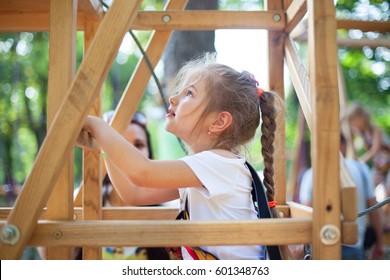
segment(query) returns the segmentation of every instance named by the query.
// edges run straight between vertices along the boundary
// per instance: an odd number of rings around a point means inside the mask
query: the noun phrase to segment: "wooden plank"
[[[50,29],[49,52],[48,93],[47,127],[48,131],[52,124],[70,85],[75,75],[76,67],[76,32],[77,0],[52,0],[50,3]],[[49,198],[47,205],[47,218],[51,220],[73,220],[73,199],[74,177],[74,151],[72,150],[65,155],[67,160],[63,167],[60,175]],[[64,247],[66,248],[47,248],[46,255],[46,259],[69,259],[73,257],[73,249]]]
[[[125,245],[138,246],[169,246],[192,245],[242,245],[263,244],[267,245],[276,244],[294,244],[311,243],[311,236],[312,224],[310,219],[299,218],[289,219],[272,219],[229,221],[108,221],[60,222],[43,221],[38,224],[30,241],[29,246],[121,246]],[[230,238],[220,238],[228,232]],[[112,237],[115,232],[115,238]]]
[[[284,30],[284,32],[289,33],[299,24],[307,12],[307,5],[306,0],[294,0],[289,6],[286,11],[286,17],[287,21],[286,26]]]
[[[258,29],[279,30],[284,30],[284,20],[285,16],[283,10],[270,11],[266,12],[262,11],[199,11],[164,11],[140,12],[134,23],[129,29],[138,30],[204,30],[227,29]],[[26,31],[37,32],[48,31],[49,25],[49,16],[48,12],[21,11],[17,13],[8,13],[0,11],[0,32],[15,32]],[[85,16],[82,10],[79,14],[78,29],[83,31]],[[274,20],[275,14],[282,19],[279,22]],[[169,23],[164,21],[168,19],[166,16],[170,17]]]
[[[130,29],[139,30],[204,30],[227,29],[266,29],[274,31],[280,31],[284,29],[285,16],[282,9],[276,9],[268,11],[203,11],[197,10],[175,11],[162,11],[140,12]],[[273,19],[277,16],[281,19],[277,21]]]
[[[337,37],[337,42],[338,46],[350,48],[360,48],[358,49],[365,47],[365,46],[373,48],[382,47],[390,48],[390,40],[386,38],[377,38],[373,39],[363,38],[359,39],[343,38],[339,37],[338,39]]]
[[[41,212],[53,188],[54,183],[59,176],[59,172],[65,161],[65,155],[69,154],[82,127],[83,122],[92,105],[93,100],[97,95],[125,34],[129,28],[131,22],[134,18],[141,1],[116,0],[104,18],[88,52],[85,57],[62,105],[51,127],[39,152],[34,165],[27,179],[15,205],[8,218],[8,224],[16,226],[20,232],[20,238],[15,245],[0,243],[0,259],[15,259],[19,258],[32,233]]]
[[[102,220],[102,188],[101,186],[102,178],[100,170],[102,165],[102,161],[100,155],[100,150],[89,150],[83,150],[83,181],[86,186],[83,190],[83,214],[82,216],[83,220]],[[99,23],[95,21],[85,21],[85,27],[84,38],[85,52],[88,50],[99,27]],[[83,255],[83,259],[94,260],[102,260],[102,251],[101,247],[83,247],[82,253]],[[91,115],[98,116],[102,116],[102,105],[101,88],[100,93],[96,99],[89,113]]]
[[[337,22],[337,29],[348,29],[346,30],[354,29],[358,29],[365,32],[370,32],[370,31],[383,33],[390,32],[390,22],[388,21],[368,21],[354,20],[350,20],[338,19]]]
[[[2,0],[0,6],[0,32],[22,32],[26,31],[35,32],[48,32],[50,28],[50,0]],[[98,0],[82,0],[79,4],[77,19],[77,23],[78,29],[82,30],[83,28],[85,17],[91,18],[93,15],[92,9],[96,10],[94,18],[98,21],[98,16],[102,16],[98,12],[98,3],[100,4]]]
[[[312,114],[310,94],[310,79],[305,67],[302,61],[299,56],[297,51],[291,38],[287,38],[285,41],[285,60],[288,67],[290,77],[299,101],[301,109],[304,114],[307,123],[310,131],[312,127]]]
[[[105,220],[174,220],[179,213],[179,209],[175,207],[170,207],[160,206],[156,207],[155,206],[151,207],[103,207],[103,215],[102,219]]]
[[[179,212],[179,209],[175,207],[167,207],[163,206],[159,207],[102,207],[102,220],[174,220]],[[80,207],[74,207],[73,217],[75,221],[83,221],[83,209]],[[4,207],[0,209],[0,220],[7,220],[8,217],[13,207]],[[39,217],[40,220],[47,220],[46,211],[44,208]]]
[[[339,104],[337,74],[337,54],[335,8],[332,0],[322,1],[308,0],[307,4],[309,13],[308,24],[309,66],[309,72],[311,84],[311,106],[313,114],[312,133],[312,144],[311,148],[313,171],[313,259],[341,259],[341,234],[340,207],[341,209],[339,182],[340,178],[339,171]]]
[[[121,133],[127,126],[130,121],[132,116],[137,109],[151,76],[151,74],[145,58],[143,57],[138,63],[132,75],[118,104],[111,122],[111,126],[119,132]],[[155,67],[160,60],[166,45],[173,31],[155,31],[146,46],[145,51],[152,66]],[[184,9],[188,1],[187,0],[168,1],[164,9],[169,10],[177,10]],[[75,205],[79,206],[81,205],[80,192],[83,188],[83,184],[81,183],[80,188],[75,200]],[[102,177],[104,177],[106,173],[105,165],[102,165]],[[84,142],[88,147],[88,142],[93,143],[93,139],[89,139]]]
[[[285,106],[278,106],[278,115],[276,119],[276,128],[275,135],[274,150],[278,152],[274,152],[274,170],[275,192],[275,198],[278,204],[282,205],[286,204],[286,160],[285,133]],[[284,33],[281,31],[270,31],[268,34],[268,50],[269,86],[270,90],[276,92],[280,98],[284,105],[284,80],[279,78],[284,76],[283,48],[284,42]],[[283,5],[282,0],[277,1],[267,1],[267,10],[276,10],[283,9]],[[285,18],[280,18],[280,21],[284,26]]]

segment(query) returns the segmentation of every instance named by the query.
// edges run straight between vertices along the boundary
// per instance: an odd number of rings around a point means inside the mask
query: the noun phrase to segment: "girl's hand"
[[[99,119],[99,118],[91,116],[88,116],[80,133],[76,141],[76,145],[81,148],[94,149],[99,149],[98,145],[93,137],[94,130],[94,126],[98,125]]]
[[[96,142],[94,138],[92,138],[90,134],[85,130],[82,130],[76,140],[76,146],[78,146],[80,148],[87,149],[91,149],[95,150],[99,149],[99,147]]]

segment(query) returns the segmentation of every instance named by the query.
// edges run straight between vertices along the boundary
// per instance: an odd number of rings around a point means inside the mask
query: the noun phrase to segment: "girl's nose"
[[[177,95],[174,95],[169,98],[169,103],[173,105],[175,105],[177,102],[177,97],[176,99]]]

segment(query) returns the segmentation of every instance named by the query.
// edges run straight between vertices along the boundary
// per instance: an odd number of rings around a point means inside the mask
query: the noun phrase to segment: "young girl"
[[[252,178],[245,164],[246,158],[239,153],[239,148],[253,138],[260,121],[260,111],[262,122],[262,150],[265,163],[264,180],[267,191],[268,201],[274,201],[273,177],[273,146],[276,111],[274,107],[275,94],[268,92],[264,92],[258,88],[256,80],[247,72],[240,73],[227,66],[215,63],[213,55],[207,55],[189,62],[181,69],[176,77],[176,86],[175,93],[169,100],[170,104],[166,118],[166,130],[180,138],[191,148],[193,154],[178,160],[150,160],[129,143],[103,120],[96,117],[88,117],[83,128],[95,139],[106,155],[106,163],[108,172],[115,186],[115,177],[123,174],[136,184],[129,189],[132,194],[134,205],[146,205],[157,204],[179,198],[183,200],[182,209],[186,205],[191,220],[229,220],[258,219],[251,196]],[[253,245],[249,246],[202,246],[201,248],[220,259],[265,259],[263,246]],[[186,250],[182,247],[183,259],[193,259]]]
[[[390,196],[390,140],[386,134],[377,126],[372,123],[371,119],[371,115],[364,107],[357,103],[353,103],[346,109],[345,118],[348,122],[351,128],[353,135],[360,137],[363,139],[365,147],[365,152],[359,158],[361,161],[372,164],[374,172],[374,182],[375,186],[381,183],[384,185],[388,196]],[[385,229],[390,230],[390,207],[386,205],[385,210],[387,218]]]
[[[371,115],[364,107],[357,103],[353,103],[348,108],[346,112],[346,117],[352,130],[353,135],[361,137],[363,139],[365,147],[365,152],[358,159],[364,162],[372,163],[375,171],[375,186],[380,183],[384,183],[386,187],[390,187],[390,141],[385,133],[377,126],[372,123],[371,119]]]

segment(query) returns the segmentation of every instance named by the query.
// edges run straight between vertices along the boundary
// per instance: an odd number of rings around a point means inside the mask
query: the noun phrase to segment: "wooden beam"
[[[311,236],[312,224],[310,219],[300,218],[268,219],[232,221],[116,221],[53,222],[45,221],[39,222],[29,243],[30,246],[122,246],[126,245],[135,246],[153,246],[208,245],[245,245],[262,244],[266,245],[277,244],[294,244],[311,243]],[[220,238],[228,232],[230,238]],[[112,237],[115,232],[115,238]]]
[[[274,143],[274,150],[279,152],[274,152],[274,171],[275,193],[275,199],[282,205],[286,204],[286,150],[285,143],[286,145],[285,130],[285,106],[278,106],[277,100],[275,106],[276,105],[278,110],[278,114],[276,118],[276,128],[275,135],[276,135]],[[279,96],[282,103],[284,104],[284,82],[283,78],[284,72],[283,50],[284,40],[284,34],[281,30],[277,31],[276,30],[268,32],[268,56],[269,78],[269,89],[275,92]],[[282,0],[267,0],[267,10],[283,10],[283,5]],[[279,23],[284,26],[285,24],[285,18],[281,16]]]
[[[27,179],[15,205],[8,218],[7,225],[16,227],[20,233],[20,237],[15,244],[0,242],[0,259],[15,259],[19,258],[33,231],[39,216],[48,198],[59,175],[59,171],[65,163],[66,157],[72,149],[86,117],[115,57],[123,38],[136,14],[141,1],[116,0],[104,18],[88,52],[85,57],[61,107],[51,127],[39,152],[34,165]]]
[[[253,29],[284,30],[284,26],[285,16],[283,10],[267,11],[201,11],[189,10],[187,11],[164,11],[140,12],[133,24],[128,28],[135,30],[204,30],[227,29]],[[0,32],[19,32],[23,31],[40,32],[48,31],[49,27],[49,16],[48,12],[30,11],[7,12],[0,9]],[[85,15],[81,9],[78,19],[78,29],[83,31],[84,25],[84,21],[90,14]],[[275,21],[275,17],[282,20]]]
[[[203,11],[197,10],[175,11],[164,11],[142,12],[139,13],[131,28],[137,30],[204,30],[227,29],[266,29],[276,31],[276,30],[280,31],[284,29],[285,16],[283,10],[279,9],[268,11]]]
[[[288,67],[290,77],[299,101],[301,109],[304,114],[307,123],[310,131],[312,127],[312,114],[310,94],[310,79],[305,66],[299,56],[297,51],[291,38],[285,39],[285,60]]]
[[[102,220],[174,220],[179,213],[179,209],[175,207],[167,207],[163,206],[159,207],[151,207],[102,207]],[[73,221],[83,221],[83,211],[84,211],[82,207],[75,207],[73,211]],[[6,221],[12,209],[11,207],[4,207],[0,209],[0,220]],[[46,208],[40,213],[39,220],[47,220]]]
[[[309,73],[311,84],[311,106],[313,114],[312,131],[312,144],[311,148],[313,173],[313,259],[341,259],[341,227],[340,212],[341,204],[340,199],[339,150],[340,131],[339,126],[339,104],[337,74],[338,53],[336,39],[336,29],[335,8],[332,0],[323,1],[308,0],[308,16]]]
[[[82,220],[102,220],[102,188],[101,183],[103,179],[100,171],[103,164],[100,155],[100,150],[83,150],[83,182],[87,187],[83,189],[83,211]],[[85,21],[84,43],[85,47],[83,52],[86,53],[91,45],[99,27],[99,23],[96,21]],[[83,255],[83,259],[94,260],[102,260],[102,252],[101,247],[83,247],[82,253]],[[98,116],[102,116],[102,101],[101,90],[93,105],[89,113],[91,115]]]
[[[52,124],[70,85],[74,77],[76,69],[76,32],[77,0],[52,0],[50,3],[50,29],[49,52],[48,93],[47,128],[48,130]],[[48,219],[57,220],[72,220],[74,177],[74,151],[72,150],[66,155],[67,161],[64,166],[51,194],[47,204],[47,215]],[[46,259],[68,259],[73,258],[73,252],[71,248],[49,248],[46,253]]]
[[[384,33],[390,32],[390,22],[388,21],[370,21],[352,20],[348,20],[338,19],[337,22],[337,29],[346,29],[348,30],[353,29],[357,29],[366,32],[371,32],[369,31]]]
[[[337,37],[337,42],[338,46],[342,47],[353,48],[362,48],[366,46],[369,47],[373,48],[380,47],[385,47],[390,49],[390,40],[385,38],[368,39],[368,38],[357,39],[345,38]]]
[[[34,32],[48,32],[50,28],[50,0],[6,0],[1,2],[0,7],[0,32],[23,32],[27,31]],[[79,30],[83,30],[85,18],[86,19],[99,21],[103,15],[103,11],[99,9],[100,1],[98,0],[78,0],[79,4],[77,18],[77,26]]]
[[[286,11],[286,17],[287,21],[286,26],[284,30],[284,32],[289,33],[294,29],[303,18],[307,12],[307,5],[306,0],[294,0],[289,6]]]

